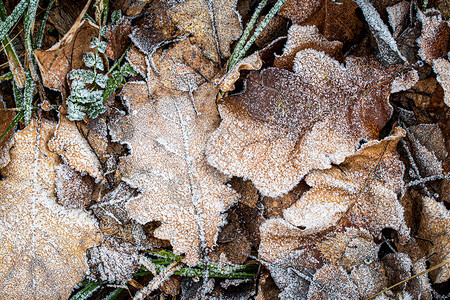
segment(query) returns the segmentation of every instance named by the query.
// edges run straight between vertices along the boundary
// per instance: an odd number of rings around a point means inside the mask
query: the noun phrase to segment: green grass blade
[[[13,82],[13,93],[15,101],[16,108],[21,109],[23,108],[23,88],[18,87],[17,83],[14,80]]]
[[[29,0],[21,0],[14,9],[10,16],[7,17],[4,22],[1,22],[0,27],[0,40],[4,40],[5,36],[7,35],[9,31],[23,14],[29,3]]]
[[[253,29],[254,26],[261,12],[266,5],[268,1],[269,0],[262,0],[253,14],[244,31],[230,58],[227,68],[228,68],[228,71],[238,62],[237,57],[242,50],[248,37]]]
[[[35,21],[36,12],[39,1],[40,0],[30,0],[30,4],[29,4],[27,12],[25,15],[24,25],[25,37],[25,48],[27,52],[31,51],[30,52],[34,50],[33,47],[32,39],[31,37],[33,32]]]
[[[33,96],[35,88],[36,85],[31,76],[31,72],[27,72],[26,75],[27,78],[24,90],[23,98],[23,102],[24,118],[25,125],[29,124],[31,120],[32,110],[32,106]]]
[[[13,120],[5,131],[0,135],[0,139],[2,138],[11,130],[24,118],[24,114],[23,111],[19,111],[16,115]]]
[[[69,299],[72,300],[83,300],[88,298],[94,291],[98,289],[101,285],[93,282],[89,282],[85,287]]]
[[[34,44],[34,49],[38,49],[41,48],[43,37],[45,31],[45,27],[49,14],[54,2],[54,0],[50,0],[42,21],[41,21],[40,25]]]
[[[278,0],[260,24],[255,30],[253,34],[242,49],[240,51],[238,50],[234,60],[233,59],[233,64],[230,64],[229,69],[230,69],[242,59],[243,59],[249,49],[253,44],[257,38],[270,21],[284,4],[287,0]]]

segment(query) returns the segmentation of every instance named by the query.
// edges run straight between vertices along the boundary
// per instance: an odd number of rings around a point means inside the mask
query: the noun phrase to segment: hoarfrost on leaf
[[[377,85],[389,75],[384,69],[375,63],[358,58],[347,58],[345,67],[322,52],[310,49],[306,49],[297,53],[294,66],[295,73],[275,68],[271,68],[258,72],[253,72],[247,77],[245,92],[228,97],[219,107],[220,113],[223,120],[208,142],[206,153],[210,164],[227,174],[251,179],[262,194],[274,197],[288,192],[312,169],[325,169],[344,161],[345,157],[354,153],[361,139],[369,140],[378,138],[379,132],[390,117],[392,109],[388,101],[390,89],[388,85]]]
[[[15,134],[15,146],[11,151],[11,162],[0,171],[6,178],[0,182],[0,244],[0,256],[2,260],[0,267],[0,293],[15,299],[32,299],[39,298],[43,299],[68,298],[72,289],[83,277],[88,269],[85,254],[85,250],[96,245],[101,239],[96,223],[87,213],[81,210],[68,210],[56,204],[56,199],[54,182],[55,176],[54,166],[58,164],[58,156],[48,150],[47,144],[55,129],[55,124],[42,120],[38,126],[37,121],[33,119],[31,123],[23,130]]]
[[[129,201],[126,207],[131,217],[143,224],[152,221],[161,221],[161,226],[155,230],[155,237],[170,240],[176,254],[186,253],[184,260],[189,264],[195,264],[210,249],[215,245],[219,226],[224,225],[225,219],[222,213],[237,200],[236,193],[224,184],[228,178],[207,164],[204,152],[205,144],[211,133],[217,126],[219,118],[215,104],[215,98],[218,90],[211,82],[215,73],[213,64],[199,64],[206,59],[185,40],[161,53],[154,53],[155,66],[161,75],[156,74],[149,68],[146,82],[128,82],[124,87],[121,95],[129,109],[129,116],[117,113],[111,118],[110,131],[114,140],[125,142],[131,147],[131,155],[121,159],[120,170],[123,180],[140,190],[141,195]],[[184,57],[197,57],[197,60],[189,60]]]

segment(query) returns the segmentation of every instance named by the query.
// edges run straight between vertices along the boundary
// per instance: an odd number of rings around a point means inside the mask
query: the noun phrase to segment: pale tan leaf
[[[307,297],[308,300],[323,300],[327,299],[331,300],[338,299],[359,299],[360,296],[356,285],[342,267],[331,265],[325,265],[315,273],[313,281],[310,286]]]
[[[77,127],[76,122],[68,120],[65,116],[61,115],[60,118],[60,122],[55,133],[55,137],[49,142],[48,146],[50,150],[58,154],[70,165],[79,171],[87,173],[98,181],[102,181],[104,180],[102,168],[98,158]]]
[[[220,84],[219,89],[225,92],[234,90],[234,84],[240,77],[240,70],[259,70],[262,66],[263,63],[257,51],[255,53],[243,59],[239,62],[220,80]]]
[[[222,59],[230,57],[230,44],[240,37],[242,31],[239,16],[235,8],[237,0],[213,0],[209,1],[195,0],[188,0],[175,4],[168,12],[168,14],[180,29],[192,33],[191,41],[195,44],[199,46],[208,58],[217,63]]]
[[[67,210],[56,204],[54,181],[55,175],[54,167],[58,162],[57,155],[49,151],[46,145],[53,134],[56,124],[41,120],[38,126],[37,121],[34,120],[23,130],[15,134],[15,146],[11,151],[11,163],[0,171],[7,178],[0,182],[0,251],[0,256],[2,260],[0,267],[0,293],[14,299],[66,299],[75,285],[80,281],[88,270],[85,254],[86,249],[96,245],[102,238],[94,221],[88,214],[81,210]]]
[[[289,192],[312,168],[325,169],[344,161],[345,157],[354,153],[361,139],[377,139],[379,132],[389,118],[392,110],[388,100],[390,88],[386,85],[376,85],[387,77],[387,72],[376,64],[357,58],[348,58],[346,68],[324,53],[309,49],[297,53],[294,67],[295,73],[280,69],[270,68],[260,72],[252,72],[247,79],[245,92],[229,97],[219,108],[222,119],[220,126],[213,134],[207,146],[208,162],[226,174],[247,178],[251,180],[262,194],[273,197]]]
[[[131,155],[121,159],[120,168],[123,180],[140,190],[141,195],[129,201],[126,208],[132,218],[143,224],[152,221],[161,221],[161,225],[154,233],[155,237],[170,240],[175,253],[186,253],[185,261],[190,264],[195,264],[202,256],[203,251],[210,249],[215,245],[219,226],[224,224],[225,218],[221,213],[236,201],[236,193],[224,184],[228,178],[207,164],[204,150],[206,142],[219,121],[215,100],[218,89],[210,82],[215,72],[214,65],[202,63],[205,59],[198,50],[185,40],[160,53],[155,53],[153,58],[158,75],[149,69],[147,82],[130,82],[125,85],[121,95],[129,108],[129,115],[118,113],[111,120],[110,129],[113,139],[127,143],[131,150]]]

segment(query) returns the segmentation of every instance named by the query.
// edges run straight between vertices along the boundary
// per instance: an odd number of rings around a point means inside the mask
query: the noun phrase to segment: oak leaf
[[[252,72],[247,78],[245,92],[228,97],[219,107],[222,120],[219,128],[215,131],[207,145],[208,162],[226,174],[247,178],[251,180],[262,194],[274,197],[289,192],[312,168],[325,169],[342,162],[345,157],[354,153],[360,140],[377,139],[381,129],[390,117],[392,109],[388,101],[390,89],[388,85],[376,85],[385,79],[388,73],[376,63],[357,58],[347,58],[345,67],[322,52],[310,49],[297,52],[294,65],[295,73],[281,69],[271,68],[258,72]]]
[[[186,40],[172,46],[164,52],[159,51],[152,56],[158,73],[149,68],[146,82],[130,82],[125,85],[121,95],[129,109],[129,114],[118,113],[111,121],[110,128],[113,139],[127,143],[131,149],[131,155],[121,159],[120,168],[123,180],[140,190],[141,195],[129,201],[126,207],[131,217],[143,224],[152,221],[161,221],[161,226],[155,230],[155,237],[170,240],[175,253],[186,253],[185,261],[190,264],[195,264],[201,258],[203,253],[214,246],[218,232],[218,227],[224,224],[225,218],[220,214],[236,201],[236,193],[224,184],[229,178],[207,164],[204,150],[206,142],[219,122],[219,118],[215,103],[215,99],[218,89],[211,82],[216,72],[213,64],[208,62],[198,49]]]
[[[222,59],[227,58],[231,55],[230,50],[230,44],[241,36],[241,30],[240,17],[236,10],[236,0],[214,0],[210,1],[194,0],[188,0],[183,2],[179,2],[169,9],[168,14],[181,30],[192,33],[191,41],[200,47],[208,58],[217,63]]]
[[[0,182],[0,254],[2,261],[0,268],[0,293],[15,299],[66,299],[75,285],[82,279],[88,269],[85,254],[86,249],[94,246],[101,240],[96,223],[87,213],[79,209],[75,210],[68,210],[56,204],[54,180],[55,176],[54,166],[59,162],[57,155],[49,151],[46,145],[52,136],[56,125],[42,119],[39,124],[35,119],[26,128],[15,134],[15,146],[11,151],[11,162],[0,171],[6,178]]]
[[[444,20],[438,11],[434,10],[429,10],[424,13],[418,11],[418,16],[422,23],[422,29],[420,38],[418,39],[419,49],[418,55],[429,64],[433,65],[434,60],[445,57],[450,47],[449,38],[450,40],[450,27],[447,21]]]

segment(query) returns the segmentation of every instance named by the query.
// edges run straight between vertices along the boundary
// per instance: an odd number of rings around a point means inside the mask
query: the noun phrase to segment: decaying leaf
[[[284,211],[284,219],[296,226],[303,226],[307,231],[316,232],[328,228],[343,218],[359,228],[365,228],[374,236],[379,236],[383,228],[391,228],[397,230],[402,238],[407,238],[409,230],[406,226],[403,215],[403,208],[398,201],[398,197],[404,192],[403,172],[404,167],[398,156],[396,149],[397,144],[404,135],[404,130],[396,128],[391,136],[387,137],[381,141],[372,141],[365,144],[354,154],[346,158],[346,160],[338,166],[325,170],[313,170],[306,176],[306,183],[312,187],[295,204]]]
[[[344,0],[337,3],[327,0],[288,0],[279,11],[279,14],[292,19],[294,24],[301,25],[315,25],[326,38],[331,41],[337,40],[350,45],[355,42],[362,28],[362,24],[356,14],[357,4],[350,0]]]
[[[188,0],[175,4],[168,12],[168,14],[181,30],[186,31],[193,34],[191,41],[202,49],[205,55],[214,62],[218,62],[222,59],[227,58],[231,55],[230,50],[230,44],[240,37],[241,29],[240,18],[235,8],[237,0],[212,0],[207,2],[199,0]]]
[[[43,120],[38,124],[35,119],[23,130],[15,134],[15,146],[11,151],[11,162],[0,171],[6,178],[0,184],[0,256],[2,260],[0,267],[0,293],[12,299],[67,299],[72,289],[83,277],[88,269],[85,254],[86,249],[94,246],[101,240],[96,223],[88,214],[81,210],[67,210],[56,204],[54,180],[55,176],[54,166],[58,163],[57,155],[49,151],[46,145],[53,134],[56,124]]]
[[[263,63],[257,51],[255,53],[243,59],[239,62],[220,80],[220,84],[219,89],[225,92],[234,90],[234,83],[239,79],[241,70],[259,70],[262,66]]]
[[[104,180],[102,168],[97,156],[95,154],[83,135],[79,131],[75,122],[68,120],[65,116],[61,115],[59,124],[54,137],[48,144],[49,149],[54,152],[59,154],[67,163],[76,169],[81,172],[85,172],[94,178],[98,181],[102,181]]]
[[[129,82],[123,87],[122,96],[129,110],[129,114],[118,113],[111,121],[110,128],[113,139],[127,143],[131,149],[131,155],[123,158],[120,165],[123,180],[140,190],[141,195],[127,203],[127,209],[131,217],[143,224],[152,221],[161,221],[162,225],[154,233],[155,237],[170,240],[175,253],[186,253],[185,261],[190,264],[194,264],[202,257],[202,252],[213,247],[217,237],[217,228],[223,224],[225,220],[221,213],[237,200],[235,192],[224,184],[228,178],[207,164],[204,152],[206,141],[217,126],[219,118],[215,104],[217,89],[211,82],[215,72],[214,66],[203,57],[198,49],[186,40],[171,47],[166,51],[155,53],[153,57],[159,76],[149,68],[146,82]]]
[[[444,205],[428,197],[423,197],[423,205],[418,235],[422,238],[432,242],[432,245],[429,249],[429,254],[436,253],[430,259],[432,266],[450,258],[450,213]],[[450,265],[446,264],[437,270],[431,273],[432,277],[434,283],[441,283],[447,281],[450,277]]]
[[[270,196],[277,196],[289,192],[312,168],[325,169],[342,162],[346,156],[353,154],[361,139],[369,140],[378,138],[379,132],[389,118],[392,110],[388,102],[390,88],[386,85],[378,85],[388,74],[375,63],[356,58],[346,58],[346,68],[322,52],[310,49],[306,49],[297,53],[294,66],[295,73],[281,69],[271,68],[258,72],[253,72],[247,77],[245,92],[227,98],[219,108],[223,120],[208,142],[207,148],[208,162],[226,174],[247,178],[251,180],[262,194]]]
[[[91,38],[98,35],[98,26],[87,20],[85,20],[77,25],[79,26],[71,29],[61,41],[53,46],[49,49],[44,51],[39,49],[34,51],[35,58],[38,64],[44,86],[53,89],[59,90],[65,98],[68,94],[69,90],[69,86],[67,80],[67,74],[73,69],[79,69],[84,67],[84,64],[82,60],[83,54],[92,50],[89,46]]]

